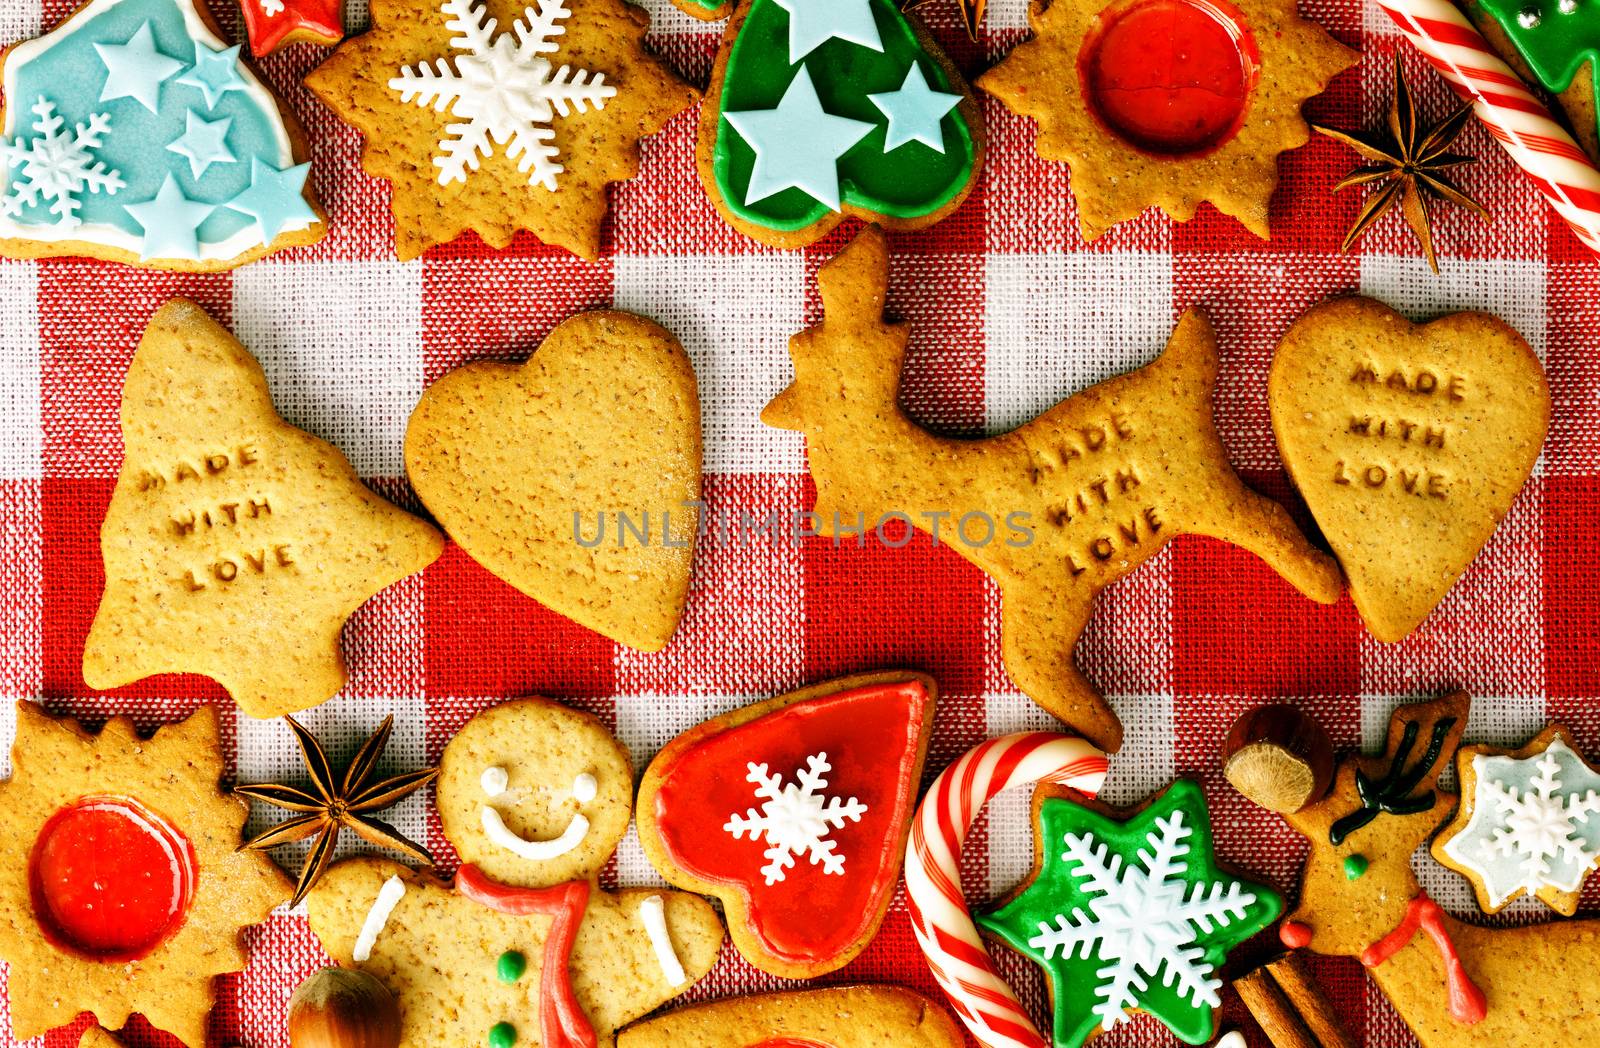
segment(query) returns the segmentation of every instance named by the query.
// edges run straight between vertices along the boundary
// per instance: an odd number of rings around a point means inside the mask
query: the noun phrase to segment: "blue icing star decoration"
[[[775,109],[722,113],[726,120],[757,154],[744,201],[748,205],[789,188],[798,188],[835,211],[840,209],[838,158],[874,129],[875,124],[827,114],[823,109],[807,68],[802,64]]]
[[[263,242],[270,242],[287,228],[304,228],[318,218],[303,196],[303,189],[310,170],[310,163],[305,163],[280,171],[256,158],[252,162],[250,187],[226,203],[227,207],[248,216],[256,222]]]
[[[919,64],[913,61],[899,91],[868,94],[868,98],[888,119],[884,148],[885,153],[916,140],[940,153],[945,152],[941,124],[944,117],[961,102],[963,95],[932,91]]]
[[[1230,949],[1262,930],[1282,913],[1283,899],[1269,889],[1228,875],[1215,862],[1209,818],[1199,785],[1179,779],[1146,808],[1122,823],[1060,796],[1045,796],[1035,804],[1035,830],[1042,858],[1034,880],[1019,895],[992,913],[977,916],[977,923],[1044,968],[1051,983],[1054,1006],[1053,1044],[1058,1048],[1079,1048],[1097,1028],[1108,1030],[1127,1021],[1129,1008],[1155,1015],[1185,1044],[1206,1044],[1214,1035],[1222,981],[1217,975]]]
[[[271,244],[279,233],[320,228],[314,202],[305,198],[306,168],[297,163],[294,138],[276,98],[242,60],[240,47],[228,46],[208,29],[193,0],[88,0],[73,17],[45,35],[14,45],[1,72],[5,97],[50,103],[51,142],[27,128],[27,107],[7,109],[0,158],[0,238],[31,239],[46,254],[64,254],[78,241],[109,247],[122,259],[233,265]]]
[[[141,259],[166,258],[187,259],[197,257],[199,252],[199,228],[216,209],[216,205],[189,200],[172,174],[168,174],[157,196],[152,200],[142,203],[125,205],[125,210],[142,229],[144,234],[140,254]]]
[[[231,91],[246,91],[247,87],[240,72],[239,44],[222,50],[214,50],[201,43],[195,43],[195,65],[175,82],[202,91],[208,109],[215,109],[226,94]]]
[[[124,44],[95,43],[95,48],[105,68],[106,77],[99,101],[105,102],[121,98],[132,98],[152,113],[158,113],[161,85],[185,68],[185,63],[160,52],[154,42],[152,24],[147,19]]]
[[[213,163],[233,163],[237,159],[226,143],[226,137],[232,123],[232,117],[225,117],[215,121],[208,121],[191,111],[186,114],[186,128],[184,134],[167,146],[168,150],[187,159],[194,179],[200,181]]]
[[[789,14],[789,32],[788,36],[790,63],[797,63],[828,40],[837,38],[880,52],[884,50],[869,0],[773,0]]]

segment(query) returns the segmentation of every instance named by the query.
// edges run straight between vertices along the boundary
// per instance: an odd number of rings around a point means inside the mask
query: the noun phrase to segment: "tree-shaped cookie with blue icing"
[[[894,230],[923,229],[959,209],[977,179],[985,150],[981,115],[963,78],[922,28],[913,23],[892,0],[747,0],[736,8],[727,0],[676,0],[681,8],[701,18],[719,18],[731,12],[701,115],[697,159],[701,179],[714,206],[733,227],[763,243],[787,249],[819,240],[849,214]]]
[[[3,137],[0,141],[0,252],[15,258],[80,255],[187,272],[228,269],[282,248],[316,242],[324,233],[323,217],[309,186],[308,152],[302,131],[265,83],[241,60],[239,46],[228,46],[198,0],[90,0],[53,31],[10,48],[3,57]]]
[[[1036,870],[1031,881],[996,911],[976,917],[978,925],[1045,968],[1052,989],[1054,1044],[1060,1048],[1078,1048],[1098,1030],[1109,1030],[1125,1022],[1134,1010],[1153,1014],[1186,1044],[1205,1044],[1216,1035],[1222,983],[1218,973],[1230,950],[1276,920],[1284,902],[1273,890],[1232,876],[1217,864],[1205,800],[1197,783],[1180,779],[1134,816],[1120,822],[1094,809],[1065,787],[1040,787],[1033,801]]]

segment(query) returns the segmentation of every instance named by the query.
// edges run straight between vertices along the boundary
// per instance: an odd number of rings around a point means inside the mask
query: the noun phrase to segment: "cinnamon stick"
[[[1299,955],[1291,952],[1241,977],[1233,985],[1275,1048],[1358,1048],[1356,1041],[1346,1032],[1328,1001],[1311,977]]]

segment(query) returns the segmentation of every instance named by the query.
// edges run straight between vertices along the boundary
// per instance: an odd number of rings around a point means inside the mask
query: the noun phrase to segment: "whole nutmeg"
[[[289,1003],[287,1024],[290,1045],[294,1048],[398,1048],[401,1032],[399,1006],[391,991],[380,981],[364,971],[339,968],[325,968],[310,976],[296,989]]]
[[[1331,784],[1334,768],[1332,745],[1321,725],[1291,704],[1272,704],[1245,713],[1232,725],[1222,753],[1224,775],[1240,793],[1263,808],[1285,814],[1299,811],[1323,797]]]

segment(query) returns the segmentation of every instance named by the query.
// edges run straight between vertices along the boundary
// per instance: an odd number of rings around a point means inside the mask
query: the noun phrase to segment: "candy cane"
[[[1568,133],[1450,0],[1378,0],[1379,5],[1464,100],[1471,101],[1478,117],[1536,185],[1590,251],[1600,257],[1600,172]]]
[[[921,803],[911,828],[910,854],[905,873],[913,930],[935,976],[969,1030],[987,1048],[1048,1048],[1049,1042],[1034,1025],[1014,993],[997,972],[968,913],[961,887],[959,864],[962,845],[979,810],[997,794],[1012,787],[1037,782],[1065,784],[1093,796],[1104,781],[1107,765],[1105,754],[1081,739],[1052,733],[1017,733],[994,739],[973,748],[939,775]]]

